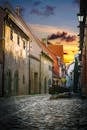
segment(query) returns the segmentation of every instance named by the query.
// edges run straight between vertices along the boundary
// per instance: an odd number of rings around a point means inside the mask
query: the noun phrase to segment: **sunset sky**
[[[79,12],[78,3],[77,5],[77,0],[0,0],[0,4],[2,4],[6,2],[7,1],[15,8],[16,6],[20,6],[22,9],[23,10],[22,15],[27,24],[30,25],[30,26],[33,31],[39,38],[43,38],[48,36],[49,35],[56,34],[58,32],[63,33],[61,32],[65,32],[67,33],[67,37],[69,36],[73,37],[71,36],[77,35],[79,30],[78,31],[77,25],[78,27],[77,13]],[[75,54],[78,49],[77,50],[78,43],[78,39],[76,38],[72,41],[69,42],[65,41],[61,41],[61,38],[57,38],[57,39],[51,39],[53,43],[55,40],[59,41],[58,40],[62,42],[60,43],[64,45],[64,53],[67,55],[64,55],[65,59],[67,62],[71,62],[73,59],[73,54]]]

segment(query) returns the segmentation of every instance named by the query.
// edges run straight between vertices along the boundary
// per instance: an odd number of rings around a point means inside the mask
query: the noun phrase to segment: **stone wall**
[[[27,39],[24,37],[23,36],[23,35],[19,29],[17,32],[17,28],[15,28],[11,25],[6,24],[5,27],[5,91],[6,95],[15,95],[28,94],[29,80],[29,74],[28,69],[29,65],[28,63],[29,61],[27,56],[26,47],[28,43]],[[11,35],[11,30],[12,28],[12,31],[13,35],[12,33]],[[11,36],[12,35],[13,38],[11,40]],[[19,42],[18,40],[19,38]]]
[[[51,61],[43,55],[41,57],[41,93],[48,93],[49,88],[52,84],[52,61]]]
[[[39,94],[40,92],[40,88],[39,90],[40,86],[40,60],[38,59],[33,58],[35,57],[31,57],[30,60],[30,84],[31,90],[31,94]]]
[[[82,89],[82,93],[86,95],[87,95],[87,28],[85,28],[84,40],[84,44],[82,54],[82,62],[81,75],[82,80],[81,81]],[[86,19],[86,24],[87,22],[87,17]]]

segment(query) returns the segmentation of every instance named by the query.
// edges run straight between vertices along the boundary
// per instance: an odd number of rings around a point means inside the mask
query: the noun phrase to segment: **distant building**
[[[74,83],[74,70],[75,62],[73,62],[67,66],[67,71],[66,69],[67,73],[68,78],[69,77],[68,81],[69,79],[68,83],[69,81],[69,86],[72,87],[72,91],[73,89],[74,85],[73,87]]]
[[[30,74],[30,79],[29,77],[30,83],[30,94],[48,93],[49,87],[50,86],[52,86],[52,71],[53,61],[49,54],[46,46],[31,32],[31,36],[30,36],[32,40],[32,42],[30,44],[30,55],[29,53],[30,57],[29,55],[30,64],[29,66]]]
[[[54,84],[58,83],[59,79],[59,78],[64,77],[65,77],[66,69],[66,67],[64,63],[63,54],[63,45],[59,45],[55,44],[56,45],[52,44],[49,43],[47,47],[50,53],[51,57],[52,57],[54,62],[53,63],[53,80]]]
[[[67,74],[70,75],[70,73],[74,71],[74,67],[75,63],[73,62],[67,66]]]
[[[56,73],[55,68],[56,65],[58,68],[58,75],[59,77],[63,77],[65,74],[65,69],[66,69],[64,64],[63,51],[63,45],[54,45],[50,44],[49,43],[48,48],[52,54],[56,57],[56,61],[54,63],[54,73]]]

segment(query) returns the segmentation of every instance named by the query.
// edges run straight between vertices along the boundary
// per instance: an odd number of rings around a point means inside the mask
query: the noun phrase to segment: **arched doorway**
[[[11,70],[7,70],[6,74],[5,83],[5,95],[7,96],[11,96],[11,91],[12,79]]]
[[[14,74],[14,95],[18,95],[18,91],[19,81],[19,77],[17,69]]]

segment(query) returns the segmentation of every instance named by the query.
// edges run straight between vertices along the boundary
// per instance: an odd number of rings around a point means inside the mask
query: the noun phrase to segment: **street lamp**
[[[79,13],[78,15],[77,13],[78,20],[79,22],[83,22],[84,18],[84,15]]]
[[[80,23],[81,24],[77,27],[79,27],[83,26],[83,28],[86,27],[87,29],[87,24],[85,22],[86,19],[85,16],[86,18],[85,14],[81,14],[83,13],[79,14],[81,13],[77,14],[78,20]],[[78,36],[79,36],[79,35],[78,34]]]
[[[80,35],[79,33],[80,39],[80,46],[79,46],[81,51],[82,51],[84,39],[84,26],[85,28],[84,23],[84,19],[85,17],[83,13],[81,12],[82,13],[78,13],[77,15],[79,23],[79,26],[78,26],[80,29]],[[81,57],[80,58],[81,60]]]

